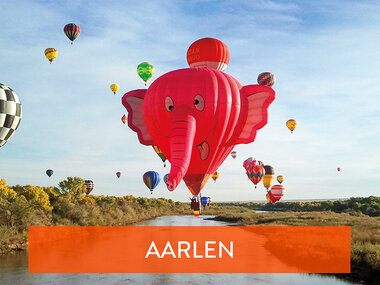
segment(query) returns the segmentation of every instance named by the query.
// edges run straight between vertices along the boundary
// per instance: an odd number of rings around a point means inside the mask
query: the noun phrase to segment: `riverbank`
[[[255,213],[247,209],[230,210],[216,216],[214,220],[241,223],[245,225],[276,226],[282,225],[295,226],[351,226],[351,274],[335,274],[339,277],[356,281],[363,281],[369,283],[379,284],[380,278],[380,217],[370,217],[361,213],[345,213],[323,212],[283,212]],[[270,247],[278,237],[271,236],[269,231],[267,238],[267,246]],[[297,255],[294,251],[288,253],[291,255]],[[209,214],[206,209],[203,213]],[[277,257],[284,258],[282,255]]]

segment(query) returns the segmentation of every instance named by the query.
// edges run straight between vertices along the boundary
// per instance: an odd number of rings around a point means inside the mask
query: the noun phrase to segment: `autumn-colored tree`
[[[62,193],[66,194],[70,193],[73,198],[77,199],[87,191],[85,184],[85,182],[82,178],[76,177],[67,177],[67,179],[59,183],[59,187],[60,187]]]

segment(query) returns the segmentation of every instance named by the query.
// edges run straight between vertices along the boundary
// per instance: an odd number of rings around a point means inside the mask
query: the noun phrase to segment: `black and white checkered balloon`
[[[22,108],[20,100],[16,94],[12,89],[7,86],[0,83],[0,148],[5,145],[5,144],[15,132],[21,120],[22,114]]]

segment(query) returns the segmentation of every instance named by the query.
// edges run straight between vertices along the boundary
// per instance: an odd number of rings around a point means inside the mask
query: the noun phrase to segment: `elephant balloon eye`
[[[167,111],[172,112],[174,109],[174,103],[172,99],[173,98],[167,97],[165,99],[165,107]]]
[[[203,111],[203,110],[205,106],[204,98],[200,95],[199,94],[194,97],[194,104],[195,108],[199,111]]]

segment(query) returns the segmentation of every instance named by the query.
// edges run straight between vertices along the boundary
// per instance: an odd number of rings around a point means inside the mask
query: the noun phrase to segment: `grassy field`
[[[246,225],[264,225],[268,226],[275,225],[304,226],[351,226],[351,274],[340,276],[354,280],[362,280],[366,282],[376,283],[374,280],[380,281],[380,217],[371,217],[360,212],[338,213],[327,211],[321,212],[317,211],[309,212],[279,212],[257,213],[245,207],[239,206],[224,206],[221,204],[205,210],[202,214],[209,214],[216,215],[216,220],[234,222],[240,223]],[[269,235],[268,245],[272,242]]]

